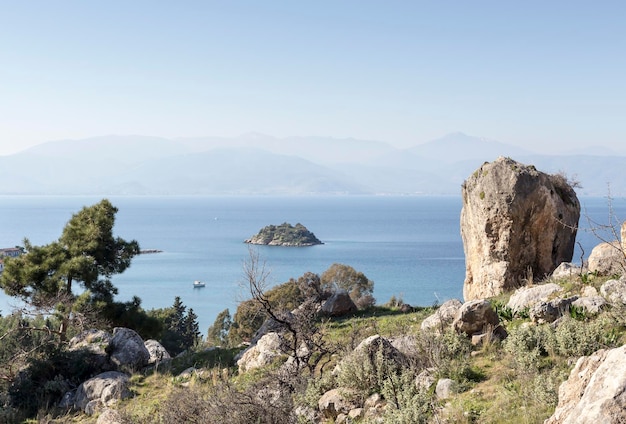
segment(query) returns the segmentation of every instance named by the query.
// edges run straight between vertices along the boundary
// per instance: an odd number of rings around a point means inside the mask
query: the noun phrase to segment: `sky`
[[[213,1],[108,0],[104,1],[33,0],[29,1],[0,0],[0,156],[51,140],[134,134],[168,137],[227,136],[258,132],[280,137],[317,135],[385,141],[398,147],[414,146],[456,131],[528,148],[540,153],[556,153],[601,145],[626,154],[626,1],[421,1],[417,0]]]

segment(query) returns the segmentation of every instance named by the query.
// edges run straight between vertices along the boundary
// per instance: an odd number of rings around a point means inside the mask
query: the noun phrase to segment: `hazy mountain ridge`
[[[591,154],[539,155],[524,149],[495,141],[456,133],[406,149],[398,149],[385,142],[323,137],[295,137],[279,138],[253,133],[231,138],[215,137],[174,139],[140,136],[105,136],[79,140],[65,140],[48,142],[13,155],[0,157],[0,194],[165,195],[256,194],[410,194],[459,195],[462,181],[484,162],[494,160],[499,156],[509,156],[523,163],[532,164],[542,171],[553,173],[563,172],[583,186],[576,191],[582,195],[606,196],[609,188],[614,196],[626,196],[626,156]]]

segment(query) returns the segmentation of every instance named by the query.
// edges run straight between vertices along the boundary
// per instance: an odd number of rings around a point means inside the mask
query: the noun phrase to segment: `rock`
[[[365,412],[363,408],[355,408],[357,409],[352,409],[348,414],[348,419],[352,420],[351,422],[355,420],[359,420],[360,419],[364,416],[364,412]]]
[[[107,349],[112,363],[119,367],[123,367],[127,366],[134,369],[138,369],[147,365],[150,358],[150,354],[143,341],[139,335],[134,330],[120,327],[115,327],[113,333],[113,335]]]
[[[170,355],[167,351],[158,341],[152,339],[148,339],[150,340],[145,341],[144,345],[149,353],[149,357],[148,364],[157,364],[171,359]]]
[[[609,302],[617,305],[626,304],[626,278],[621,278],[618,280],[613,279],[607,281],[601,286],[600,291],[601,295],[609,301]]]
[[[561,262],[571,262],[580,212],[580,205],[575,192],[562,176],[546,174],[508,158],[499,157],[495,162],[486,163],[465,181],[462,188],[463,206],[461,214],[461,229],[466,261],[466,273],[464,285],[465,301],[492,297],[525,284],[531,270],[532,276],[541,278],[551,274]]]
[[[579,298],[576,296],[566,298],[558,298],[548,301],[541,301],[533,305],[529,310],[529,317],[532,322],[540,324],[551,323],[560,318],[569,311],[569,306]]]
[[[599,296],[591,296],[589,297],[581,297],[576,300],[572,303],[572,307],[580,308],[588,315],[596,315],[600,313],[604,309],[608,303],[603,297]]]
[[[436,394],[439,399],[448,399],[458,392],[458,383],[453,380],[449,379],[440,379],[437,383],[435,391]]]
[[[337,389],[333,389],[323,394],[318,403],[318,407],[324,418],[329,419],[336,419],[341,413],[346,415],[352,410],[360,406],[352,399],[356,399],[356,394],[350,389],[339,388]]]
[[[496,312],[492,307],[490,302],[486,300],[473,300],[462,305],[457,314],[452,324],[453,328],[459,333],[464,333],[470,336],[477,334],[484,333],[486,329],[492,330],[499,326],[499,318]]]
[[[587,285],[588,286],[584,286],[584,287],[581,294],[582,296],[580,297],[595,297],[599,296],[599,292],[598,291],[595,287]]]
[[[548,299],[556,293],[563,291],[562,287],[554,283],[545,284],[529,287],[523,287],[516,290],[510,298],[507,307],[511,309],[514,313],[518,313],[540,302],[550,300]]]
[[[356,312],[358,309],[346,290],[338,290],[322,304],[320,312],[327,316],[336,317],[345,315]]]
[[[106,409],[101,412],[96,423],[97,424],[123,424],[122,415],[116,410],[110,409]]]
[[[421,325],[421,330],[425,331],[428,330],[433,330],[439,332],[443,332],[445,328],[452,324],[453,321],[462,305],[460,301],[456,299],[452,299],[445,302],[438,308],[436,312],[425,319],[424,320]]]
[[[379,335],[373,335],[363,340],[348,356],[349,359],[354,360],[354,359],[366,361],[370,361],[370,363],[374,364],[376,360],[376,356],[381,352],[384,359],[393,363],[400,367],[407,364],[407,357],[399,351],[389,340]]]
[[[471,344],[474,346],[482,346],[493,341],[502,341],[508,337],[508,333],[502,325],[498,325],[491,331],[487,331],[483,333],[476,333],[471,336]],[[475,351],[471,353],[476,353]]]
[[[430,387],[434,384],[436,380],[434,376],[436,370],[433,368],[428,368],[423,370],[416,376],[415,383],[417,388],[423,390],[421,391],[426,391],[430,389]]]
[[[111,334],[101,330],[94,329],[90,329],[82,332],[70,339],[68,346],[68,350],[73,351],[81,349],[86,349],[94,353],[106,355],[106,349],[109,344],[112,337]]]
[[[300,405],[294,409],[294,415],[296,416],[298,424],[301,422],[306,423],[315,423],[320,422],[320,412],[308,406],[304,406]]]
[[[237,362],[240,373],[253,369],[262,367],[270,364],[273,360],[281,355],[281,341],[280,336],[276,333],[272,332],[261,337],[257,343],[246,350]]]
[[[557,279],[566,279],[579,276],[582,272],[582,268],[570,262],[562,262],[552,273],[552,278]]]
[[[94,368],[101,372],[112,370],[116,368],[109,362],[109,358],[107,351],[109,345],[112,338],[111,334],[102,330],[90,329],[91,330],[86,330],[73,337],[68,344],[68,350],[73,351],[83,350],[89,352],[90,355],[89,362],[94,365]]]
[[[601,243],[594,247],[588,259],[588,267],[589,271],[603,276],[620,275],[624,275],[626,268],[626,261],[623,246],[620,242],[615,241],[610,243]]]
[[[120,400],[130,397],[131,393],[129,390],[129,379],[127,375],[116,371],[109,371],[98,375],[86,381],[79,386],[77,390],[74,403],[74,407],[81,410],[90,415],[97,411],[98,407],[109,406]]]
[[[544,424],[622,423],[626,422],[626,345],[619,348],[608,350],[600,350],[587,357],[581,357],[577,362],[568,379],[559,388],[559,400],[555,412]]]

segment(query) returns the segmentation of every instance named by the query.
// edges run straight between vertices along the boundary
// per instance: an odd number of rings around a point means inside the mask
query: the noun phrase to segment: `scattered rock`
[[[79,386],[74,401],[74,407],[83,411],[89,415],[95,413],[100,408],[104,406],[109,406],[120,400],[125,399],[131,396],[129,388],[129,380],[128,376],[120,372],[114,371],[108,371],[86,381]]]
[[[434,384],[436,380],[434,374],[436,370],[432,368],[428,368],[423,370],[416,376],[415,383],[418,389],[428,390]]]
[[[149,353],[149,357],[148,364],[157,364],[171,359],[170,355],[167,351],[157,340],[150,339],[146,341],[145,340],[144,344]]]
[[[452,325],[458,333],[464,333],[470,336],[483,333],[487,330],[491,331],[499,326],[499,318],[496,312],[492,307],[490,302],[486,300],[474,300],[463,304],[458,311]]]
[[[572,307],[580,308],[588,315],[596,315],[600,313],[604,309],[608,303],[603,297],[599,296],[591,296],[589,297],[581,297],[576,300],[572,303]]]
[[[569,306],[579,298],[576,296],[566,298],[558,298],[548,301],[541,301],[533,305],[529,310],[529,317],[532,322],[540,324],[551,323],[560,318],[569,311]]]
[[[359,407],[357,403],[354,399],[358,396],[350,389],[339,388],[337,389],[333,389],[323,394],[318,403],[318,407],[324,418],[329,419],[336,419],[341,414],[347,415],[350,411]]]
[[[626,278],[623,277],[618,280],[612,279],[607,281],[601,286],[600,291],[601,295],[609,301],[609,302],[617,305],[626,304]]]
[[[96,423],[97,424],[123,424],[122,415],[116,410],[110,409],[106,409],[101,412]]]
[[[532,276],[541,278],[551,274],[560,263],[572,261],[577,226],[580,214],[580,205],[574,190],[562,176],[546,174],[508,158],[499,157],[495,162],[486,163],[465,181],[462,188],[463,206],[461,214],[461,229],[466,261],[466,275],[464,285],[465,301],[492,297],[525,284],[526,279],[530,279],[529,270],[532,270]]]
[[[350,360],[354,360],[356,355],[356,360],[368,361],[375,365],[376,357],[381,352],[384,359],[393,363],[400,367],[407,364],[407,360],[406,356],[393,346],[393,344],[387,339],[379,335],[373,335],[363,340],[346,359]]]
[[[425,319],[424,320],[421,325],[421,330],[433,330],[441,333],[447,327],[452,324],[459,310],[462,306],[462,303],[457,299],[452,299],[445,302],[438,308],[436,312]]]
[[[518,313],[540,302],[549,300],[551,296],[563,290],[562,287],[554,283],[549,283],[545,284],[529,287],[523,287],[516,290],[510,298],[507,307],[511,309],[514,313]]]
[[[601,350],[588,357],[581,357],[577,362],[568,379],[559,388],[559,400],[555,412],[544,424],[552,424],[622,423],[626,422],[626,345],[619,348],[608,350]]]
[[[594,297],[599,296],[599,292],[598,291],[595,287],[589,285],[585,285],[583,289],[581,294],[583,295],[580,297]]]
[[[346,290],[337,290],[322,304],[320,312],[327,316],[336,317],[345,315],[356,312],[358,309]]]
[[[626,268],[626,261],[623,246],[620,242],[615,241],[608,243],[601,243],[594,247],[588,259],[588,267],[589,271],[603,276],[618,275],[624,275]]]
[[[552,278],[557,279],[563,279],[570,278],[578,276],[582,273],[582,268],[570,262],[562,262],[552,273]]]
[[[113,336],[111,339],[107,349],[112,363],[119,367],[129,367],[138,369],[148,364],[150,358],[150,354],[142,339],[134,330],[126,328],[116,327],[113,332]]]
[[[448,399],[458,392],[458,383],[453,380],[449,379],[440,379],[437,383],[435,391],[436,394],[439,399]]]
[[[281,355],[281,340],[279,334],[272,332],[260,338],[256,344],[247,348],[237,363],[240,372],[244,372],[253,369],[262,367],[270,364],[273,360]]]

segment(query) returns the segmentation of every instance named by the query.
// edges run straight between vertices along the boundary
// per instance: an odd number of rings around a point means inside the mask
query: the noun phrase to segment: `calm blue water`
[[[116,236],[138,240],[143,249],[160,249],[164,252],[136,257],[130,269],[112,280],[119,290],[118,300],[128,300],[136,294],[146,309],[171,306],[176,295],[197,313],[203,334],[221,310],[228,307],[233,314],[238,301],[248,297],[241,283],[243,279],[242,265],[249,255],[248,246],[242,242],[267,224],[302,223],[326,244],[306,248],[258,247],[258,251],[271,273],[268,281],[273,285],[298,277],[308,271],[321,273],[335,262],[351,265],[375,282],[374,294],[379,303],[385,303],[393,294],[414,305],[427,305],[453,298],[461,298],[465,270],[462,244],[459,231],[460,197],[382,197],[110,197],[111,202],[119,208],[115,229]],[[0,246],[7,247],[21,244],[25,236],[35,244],[46,244],[58,238],[73,213],[100,200],[95,197],[37,197],[0,196]],[[584,213],[598,222],[607,223],[607,199],[583,199]],[[598,240],[592,235],[581,230],[579,237],[587,256]],[[622,199],[613,199],[615,216],[626,216],[626,202]],[[7,313],[13,300],[1,293],[0,310]],[[206,281],[206,287],[200,289],[191,287],[194,280]],[[581,218],[581,226],[586,225],[586,220]]]

